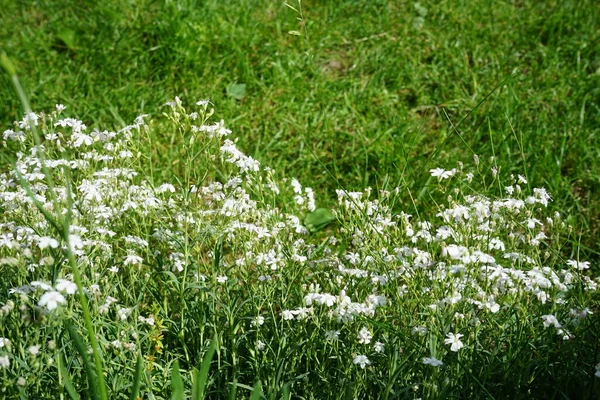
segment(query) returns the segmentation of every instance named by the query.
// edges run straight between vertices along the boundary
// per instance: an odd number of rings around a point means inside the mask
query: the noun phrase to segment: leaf
[[[144,363],[142,357],[141,352],[138,352],[138,358],[135,371],[134,380],[132,385],[132,389],[131,393],[129,397],[130,400],[136,400],[138,399],[141,381],[141,377],[143,370]]]
[[[176,360],[174,363],[173,368],[171,374],[171,383],[173,391],[172,393],[171,400],[184,400],[184,386],[179,366],[179,362]]]
[[[16,75],[16,69],[13,61],[3,52],[0,56],[0,63],[2,66],[10,76],[12,76]]]
[[[99,385],[101,384],[96,377],[93,365],[89,358],[87,349],[83,342],[83,340],[72,323],[66,318],[64,322],[65,327],[74,343],[77,351],[82,360],[83,367],[85,372],[86,380],[88,381],[88,385],[90,389],[90,397],[93,399],[101,399]]]
[[[234,99],[241,100],[246,94],[246,84],[242,83],[233,83],[235,84],[230,84],[226,89],[226,94],[231,97],[236,98]]]
[[[262,396],[262,386],[260,381],[257,381],[254,386],[250,399],[251,400],[259,400]]]
[[[58,362],[58,366],[59,372],[62,377],[64,381],[64,386],[72,400],[79,400],[80,398],[73,384],[68,372],[65,367],[65,363],[63,355],[59,353]]]
[[[194,368],[193,381],[193,389],[192,400],[200,400],[204,398],[205,389],[207,385],[208,375],[213,357],[217,347],[218,338],[216,332],[203,359],[200,371],[199,372]]]
[[[288,34],[296,36],[301,36],[301,32],[296,30],[291,30],[293,31],[289,31]]]
[[[305,217],[304,224],[309,231],[313,233],[321,230],[336,219],[334,216],[328,209],[323,208],[319,208],[314,211],[310,213]]]
[[[75,50],[75,43],[76,35],[75,31],[74,31],[70,29],[64,29],[56,35],[58,39],[60,39],[64,44],[67,48],[73,51]]]

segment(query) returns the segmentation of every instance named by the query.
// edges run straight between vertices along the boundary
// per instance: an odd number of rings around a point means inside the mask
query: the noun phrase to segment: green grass
[[[206,2],[130,1],[87,3],[76,1],[40,1],[23,3],[4,0],[0,10],[0,46],[16,63],[35,110],[62,103],[91,125],[103,124],[118,127],[141,113],[160,114],[162,104],[178,95],[189,104],[198,99],[211,98],[219,114],[240,137],[240,145],[247,153],[311,185],[329,197],[339,185],[352,189],[405,181],[413,191],[423,186],[428,168],[470,161],[474,152],[481,157],[497,156],[497,163],[504,172],[526,174],[533,185],[544,185],[556,196],[556,208],[577,216],[583,243],[592,249],[598,245],[600,204],[600,122],[600,11],[595,1],[423,1],[420,10],[411,2],[304,1],[303,20],[282,2],[262,1]],[[2,77],[0,119],[6,128],[22,112],[6,77]],[[245,83],[246,92],[241,101],[227,95],[227,86]],[[156,144],[161,154],[169,154],[173,145],[167,133]],[[308,39],[287,33],[305,28]],[[450,125],[459,123],[460,136]]]

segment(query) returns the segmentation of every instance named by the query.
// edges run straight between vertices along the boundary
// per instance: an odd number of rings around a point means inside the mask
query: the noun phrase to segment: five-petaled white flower
[[[364,355],[358,355],[353,359],[353,363],[356,365],[360,365],[360,366],[363,370],[367,364],[368,365],[371,364],[370,360]]]
[[[58,278],[56,282],[55,287],[59,292],[64,292],[68,294],[73,294],[77,292],[77,285],[74,283],[68,280]]]
[[[48,291],[43,294],[38,303],[38,305],[42,307],[46,307],[49,311],[53,310],[59,306],[57,305],[66,303],[65,297],[60,293],[56,291]]]
[[[449,170],[445,170],[441,168],[430,169],[431,176],[436,177],[439,179],[437,180],[447,179],[454,175],[456,173],[456,169]]]
[[[446,335],[447,337],[444,341],[445,344],[449,344],[451,345],[451,349],[449,350],[456,352],[459,350],[464,346],[460,339],[463,335],[459,333],[455,334],[451,332]]]

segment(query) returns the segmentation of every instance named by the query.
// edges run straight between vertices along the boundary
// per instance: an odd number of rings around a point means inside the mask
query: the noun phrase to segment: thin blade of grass
[[[68,372],[65,367],[65,362],[64,358],[62,354],[60,354],[58,360],[58,367],[59,373],[62,377],[64,381],[64,387],[72,400],[79,400],[80,398],[73,384]]]
[[[197,396],[192,396],[192,400],[203,399],[205,391],[207,385],[208,375],[210,369],[211,363],[217,348],[218,338],[216,332],[203,359],[200,371],[197,376],[197,379],[194,379],[194,387],[193,392],[195,392]]]
[[[94,368],[89,358],[87,349],[83,342],[82,338],[73,325],[67,318],[64,322],[65,327],[74,343],[77,351],[82,360],[82,362],[89,388],[90,396],[93,399],[101,399],[98,384],[96,377]]]
[[[138,397],[141,384],[141,379],[144,365],[142,356],[140,352],[138,352],[138,357],[137,361],[132,389],[131,393],[129,397],[130,400],[136,400]]]

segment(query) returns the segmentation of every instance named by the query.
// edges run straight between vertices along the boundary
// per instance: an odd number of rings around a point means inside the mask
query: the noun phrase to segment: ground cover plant
[[[143,115],[118,131],[89,130],[82,121],[64,115],[64,105],[47,114],[28,113],[3,135],[18,157],[14,169],[0,176],[2,292],[1,343],[2,392],[5,397],[53,398],[87,392],[92,396],[168,398],[193,394],[192,371],[205,369],[206,394],[215,398],[250,396],[260,397],[337,398],[558,397],[593,397],[600,372],[598,313],[598,278],[590,275],[590,263],[574,253],[572,259],[562,258],[563,246],[570,230],[560,214],[545,210],[553,197],[543,188],[528,189],[524,176],[502,178],[494,164],[474,158],[473,164],[429,170],[438,183],[432,197],[440,198],[435,214],[410,215],[396,204],[401,187],[376,192],[369,188],[361,192],[338,191],[338,204],[332,210],[317,208],[318,196],[298,180],[283,176],[239,150],[225,123],[208,121],[213,111],[206,99],[188,112],[178,98],[168,104],[161,130],[166,126],[184,146],[179,179],[159,184],[149,181],[152,160],[144,157],[138,147],[152,137],[153,122]],[[205,353],[217,350],[214,362]],[[97,373],[88,357],[92,352]],[[85,328],[90,340],[84,345]]]
[[[583,398],[597,396],[600,371],[598,314],[599,116],[599,9],[593,1],[290,2],[147,1],[82,3],[75,1],[0,2],[0,51],[7,74],[0,74],[2,145],[0,149],[0,386],[2,397],[11,398],[282,398],[429,398],[472,397]]]

